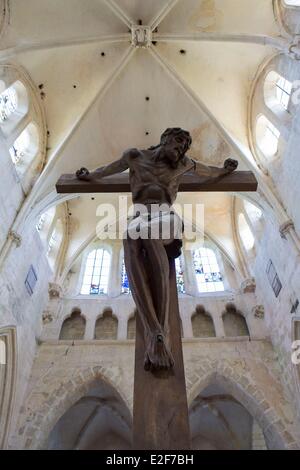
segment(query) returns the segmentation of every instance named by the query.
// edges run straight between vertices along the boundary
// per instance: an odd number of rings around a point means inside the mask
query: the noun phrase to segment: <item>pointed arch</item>
[[[58,385],[51,395],[53,398],[53,402],[49,408],[46,397],[35,413],[25,417],[25,421],[29,424],[26,429],[21,431],[23,443],[22,449],[45,449],[47,445],[48,437],[51,431],[62,416],[78,401],[82,398],[97,381],[102,381],[110,387],[123,405],[127,412],[131,425],[131,405],[128,401],[128,399],[122,392],[115,381],[115,377],[112,371],[108,368],[97,366],[98,367],[78,369],[77,374],[71,382],[69,377],[60,381]],[[42,426],[40,423],[40,416],[43,415]]]
[[[188,403],[190,407],[196,397],[207,387],[213,383],[220,385],[226,392],[243,405],[257,422],[262,430],[265,438],[268,449],[287,449],[291,446],[295,445],[295,440],[287,430],[287,423],[283,421],[282,417],[269,401],[268,397],[252,376],[249,370],[241,376],[235,368],[230,366],[230,361],[220,361],[217,368],[214,360],[210,359],[206,365],[206,369],[204,373],[196,366],[193,371],[194,379],[188,388]]]

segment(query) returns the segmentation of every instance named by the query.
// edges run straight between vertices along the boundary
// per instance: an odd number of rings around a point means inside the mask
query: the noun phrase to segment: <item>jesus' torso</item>
[[[176,198],[179,186],[180,178],[183,174],[194,168],[194,162],[186,156],[181,160],[176,168],[172,168],[170,164],[164,160],[156,158],[157,154],[154,150],[143,150],[131,149],[127,155],[127,161],[129,168],[129,173],[133,202],[141,204],[173,204]]]

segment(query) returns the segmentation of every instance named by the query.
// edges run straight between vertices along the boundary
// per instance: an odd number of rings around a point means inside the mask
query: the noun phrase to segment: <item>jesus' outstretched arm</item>
[[[104,177],[108,176],[125,171],[128,167],[128,156],[134,150],[128,150],[123,153],[121,158],[109,164],[99,168],[92,172],[91,172],[86,168],[82,168],[76,172],[77,178],[84,181],[97,181]]]
[[[192,160],[194,164],[194,169],[195,173],[201,177],[202,177],[209,180],[213,178],[213,179],[228,175],[229,174],[236,170],[238,166],[238,162],[235,160],[228,158],[230,159],[225,160],[223,168],[216,167],[212,166],[208,166],[198,161],[194,160]]]

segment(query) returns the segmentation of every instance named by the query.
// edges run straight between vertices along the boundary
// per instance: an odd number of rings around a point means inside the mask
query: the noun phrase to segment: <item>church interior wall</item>
[[[32,371],[27,400],[20,416],[18,435],[14,445],[24,448],[36,448],[45,446],[50,433],[58,421],[70,407],[86,394],[91,382],[98,377],[110,383],[124,400],[129,409],[132,410],[134,343],[130,341],[120,341],[112,347],[111,341],[93,341],[84,343],[76,341],[50,341],[41,345]],[[235,341],[224,339],[212,342],[210,338],[203,340],[184,340],[184,353],[189,405],[212,381],[224,385],[227,393],[232,395],[244,405],[263,430],[269,447],[280,448],[292,448],[296,445],[297,433],[292,410],[286,398],[280,380],[280,368],[276,362],[276,357],[270,342],[265,340],[255,340],[251,342],[239,338]],[[274,426],[277,432],[270,432]]]
[[[130,448],[130,433],[132,424],[135,322],[136,309],[131,295],[121,293],[123,252],[122,240],[95,240],[96,208],[99,203],[110,203],[117,209],[119,194],[84,195],[63,199],[55,197],[53,185],[61,173],[76,171],[85,156],[89,169],[99,165],[99,148],[102,164],[112,160],[133,141],[142,146],[155,137],[166,118],[181,109],[181,122],[192,131],[195,156],[204,155],[208,164],[221,165],[228,156],[239,159],[239,169],[254,169],[260,185],[256,194],[180,194],[177,201],[205,204],[205,244],[214,250],[224,279],[224,291],[202,294],[197,287],[191,251],[184,250],[182,261],[185,292],[178,295],[193,448],[248,448],[295,449],[300,447],[300,366],[291,362],[292,342],[300,339],[300,240],[299,181],[300,107],[291,100],[286,111],[270,105],[272,96],[266,82],[269,73],[275,71],[291,82],[300,78],[300,63],[293,51],[297,45],[278,52],[269,45],[223,42],[221,58],[219,42],[182,42],[183,52],[163,41],[156,48],[174,68],[176,73],[185,75],[188,100],[177,82],[169,79],[154,59],[148,64],[144,51],[138,51],[124,75],[113,80],[108,95],[99,91],[126,47],[108,46],[100,62],[88,60],[81,68],[77,66],[77,49],[69,48],[72,67],[63,73],[60,89],[54,87],[57,70],[46,64],[52,53],[38,51],[33,56],[25,51],[0,66],[0,91],[20,80],[28,95],[28,108],[20,120],[0,124],[1,183],[0,188],[0,333],[10,330],[14,336],[15,365],[11,365],[13,390],[5,431],[4,447],[9,449],[106,448]],[[278,35],[280,31],[291,39],[299,36],[300,8],[284,6],[284,0],[265,1],[261,10],[257,0],[247,1],[239,20],[239,35],[253,33]],[[227,33],[238,20],[234,16],[226,22],[226,9],[233,8],[233,0],[228,0],[216,9],[207,10],[203,1],[190,0],[191,13],[188,22],[182,0],[161,24],[161,32],[168,31],[168,25],[195,33]],[[106,295],[84,295],[80,294],[87,257],[92,248],[105,247],[112,256],[108,287]],[[24,39],[41,33],[23,22],[24,7],[11,9],[21,33],[10,27],[6,0],[0,0],[0,36],[3,46],[14,49],[18,34]],[[35,123],[39,138],[32,160],[22,169],[13,163],[10,148],[20,133],[31,122]],[[278,151],[271,157],[264,155],[256,138],[256,123],[261,114],[266,116],[280,132]],[[161,82],[164,96],[161,120],[152,118],[153,130],[144,132],[150,111],[142,112],[139,100],[145,105],[146,88],[154,84]],[[65,27],[62,38],[81,25],[80,15],[69,22],[67,7],[64,12]],[[241,213],[253,238],[247,245],[239,226]],[[118,25],[105,9],[101,28]],[[245,205],[246,200],[262,211],[261,217],[252,217]],[[140,70],[149,70],[137,91],[134,79]],[[97,34],[99,26],[91,9],[88,14],[92,30]],[[149,101],[155,110],[160,104],[161,96],[154,92]],[[84,50],[93,57],[99,50],[93,43]],[[57,65],[65,62],[64,48],[59,49]],[[126,128],[129,101],[132,105],[132,120]],[[40,68],[48,72],[49,83],[44,85]],[[119,137],[111,139],[112,124],[118,129]],[[67,422],[78,418],[78,426],[72,430]],[[45,39],[51,40],[52,29],[45,27]],[[89,81],[84,67],[93,62]],[[88,416],[96,417],[85,428],[84,423]],[[37,7],[35,0],[30,0],[29,10]],[[81,88],[82,94],[76,103],[74,97]],[[254,12],[253,25],[249,21],[250,10]],[[270,261],[274,274],[270,279]],[[236,431],[240,423],[240,441]],[[241,149],[248,147],[243,158]]]

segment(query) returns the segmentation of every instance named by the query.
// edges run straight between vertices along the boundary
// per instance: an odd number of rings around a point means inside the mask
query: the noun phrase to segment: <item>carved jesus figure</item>
[[[143,325],[145,341],[145,353],[144,366],[146,370],[171,369],[174,365],[174,360],[169,344],[169,302],[170,298],[169,285],[169,258],[179,257],[182,241],[178,235],[181,231],[182,223],[179,217],[171,208],[176,198],[181,177],[185,172],[195,172],[206,181],[215,180],[232,172],[238,167],[238,162],[231,159],[225,160],[223,168],[208,166],[185,155],[192,143],[190,133],[179,128],[169,128],[162,134],[160,144],[145,150],[141,150],[134,148],[125,151],[119,160],[91,172],[84,167],[77,171],[76,175],[78,179],[86,181],[98,181],[103,177],[115,174],[129,169],[129,174],[133,203],[137,206],[143,205],[146,209],[147,214],[137,211],[128,226],[127,237],[124,238],[124,257],[127,274],[133,297]],[[168,237],[164,238],[162,229],[160,237],[145,237],[145,229],[153,229],[157,224],[170,224],[171,229]],[[163,212],[157,213],[150,208],[164,206]],[[131,232],[140,233],[138,237],[132,237]]]

